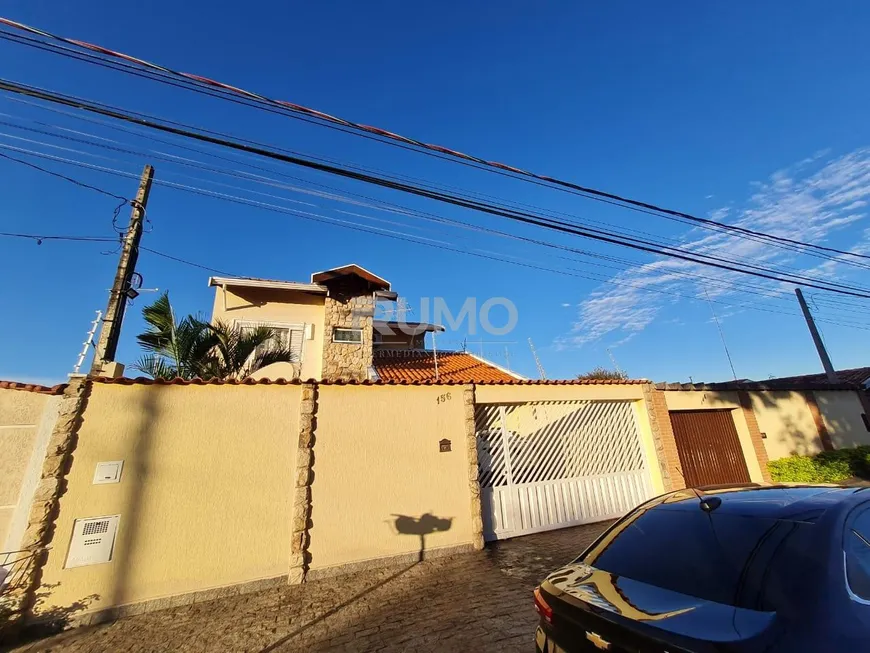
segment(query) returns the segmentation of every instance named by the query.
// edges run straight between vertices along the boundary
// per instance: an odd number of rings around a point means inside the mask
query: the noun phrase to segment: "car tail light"
[[[553,611],[543,597],[543,596],[539,587],[534,590],[535,608],[539,615],[548,623],[552,624]]]

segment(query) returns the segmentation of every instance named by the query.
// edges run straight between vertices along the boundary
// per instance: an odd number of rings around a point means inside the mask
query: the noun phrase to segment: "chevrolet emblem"
[[[600,650],[606,651],[610,649],[611,643],[606,640],[599,635],[593,632],[587,631],[586,634],[586,639],[590,641],[594,646]]]

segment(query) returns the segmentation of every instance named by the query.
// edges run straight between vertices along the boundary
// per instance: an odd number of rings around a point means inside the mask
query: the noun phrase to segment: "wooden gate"
[[[476,409],[477,445],[485,539],[492,540],[619,517],[653,495],[646,457],[637,428],[632,401],[552,401],[496,405],[478,405]]]
[[[671,411],[670,416],[686,487],[691,487],[735,483],[749,483],[750,479],[743,452],[730,410],[698,410],[694,411]]]

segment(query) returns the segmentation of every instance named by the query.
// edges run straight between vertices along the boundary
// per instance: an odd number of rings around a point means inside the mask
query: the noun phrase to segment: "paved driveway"
[[[491,545],[485,552],[431,560],[400,568],[392,568],[221,599],[121,619],[113,623],[77,629],[21,647],[16,651],[113,652],[175,651],[179,652],[246,651],[258,653],[331,650],[340,651],[496,651],[503,653],[533,650],[532,638],[537,621],[530,591],[543,576],[580,553],[608,524],[595,524],[528,536]]]

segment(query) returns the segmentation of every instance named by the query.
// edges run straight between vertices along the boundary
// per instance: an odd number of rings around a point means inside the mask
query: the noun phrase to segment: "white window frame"
[[[363,332],[362,328],[344,327],[333,327],[332,334],[332,342],[340,344],[350,344],[361,345],[363,342]],[[337,339],[336,335],[339,331],[350,332],[355,332],[359,333],[359,340],[345,340]]]
[[[299,361],[295,364],[300,364],[304,361],[305,341],[305,323],[286,323],[273,321],[251,320],[243,320],[237,319],[233,321],[233,325],[238,328],[254,328],[262,326],[274,329],[285,329],[289,331],[297,330],[301,332],[301,343],[299,355]]]

